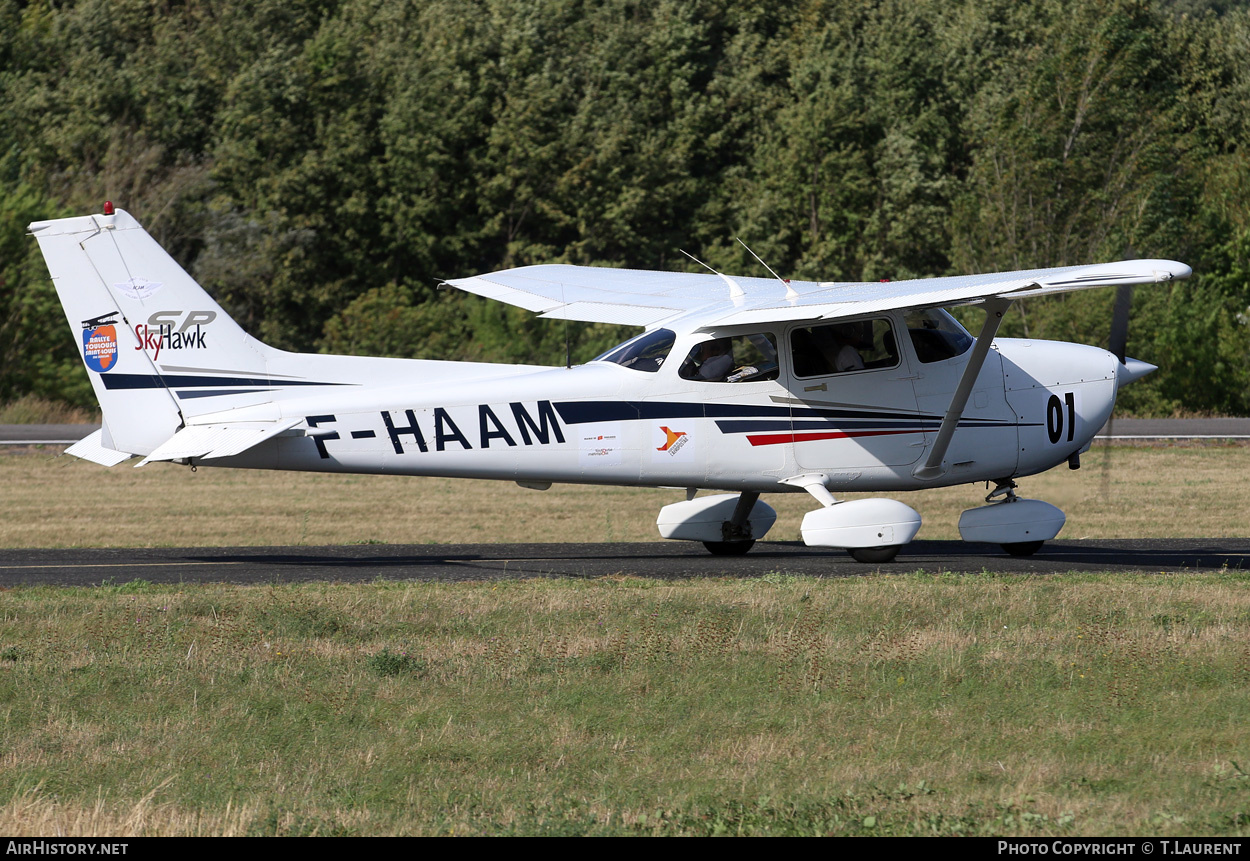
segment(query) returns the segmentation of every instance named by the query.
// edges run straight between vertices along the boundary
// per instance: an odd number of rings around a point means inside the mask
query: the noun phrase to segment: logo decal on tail
[[[118,312],[112,312],[96,318],[82,321],[83,331],[82,335],[85,363],[90,370],[101,373],[111,370],[116,365],[118,354],[118,344],[114,316]]]
[[[123,295],[133,299],[143,300],[151,297],[163,286],[163,282],[153,282],[140,278],[133,278],[126,282],[113,284],[114,289]]]

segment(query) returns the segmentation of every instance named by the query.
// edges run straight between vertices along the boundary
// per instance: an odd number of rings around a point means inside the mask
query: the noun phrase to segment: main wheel
[[[902,545],[885,546],[862,548],[849,548],[848,553],[858,562],[869,564],[877,564],[891,562],[896,556]]]
[[[713,555],[722,556],[742,556],[749,552],[755,542],[754,540],[728,542],[722,541],[707,541],[703,542],[708,551]]]
[[[1032,555],[1043,546],[1044,541],[1033,541],[1010,543],[1005,543],[1000,546],[1010,555],[1018,557],[1026,557]]]

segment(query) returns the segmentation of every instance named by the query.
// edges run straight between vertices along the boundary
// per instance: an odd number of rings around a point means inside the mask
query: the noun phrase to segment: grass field
[[[1229,572],[1189,575],[882,575],[824,580],[770,573],[754,579],[541,581],[163,587],[137,581],[94,589],[0,588],[0,831],[21,835],[246,834],[748,834],[1241,835],[1250,826],[1250,574]],[[655,511],[678,492],[565,488],[538,493],[500,484],[122,467],[110,470],[41,455],[0,455],[6,546],[651,539]],[[1106,474],[1095,451],[1080,472],[1059,471],[1026,481],[1022,491],[1066,508],[1069,536],[1244,536],[1242,492],[1234,478],[1247,473],[1250,448],[1114,449]],[[984,490],[966,487],[904,497],[928,518],[922,537],[953,537],[958,510],[977,504]],[[793,539],[806,498],[783,496],[777,537]]]
[[[658,541],[654,518],[663,505],[684,498],[682,491],[559,485],[545,492],[523,489],[512,483],[381,476],[352,476],[189,468],[156,463],[137,470],[126,464],[110,469],[50,453],[0,453],[0,486],[3,490],[0,547],[321,545],[373,541],[394,544],[424,543]],[[1098,447],[1084,457],[1082,470],[1062,468],[1021,481],[1020,495],[1047,500],[1065,510],[1069,521],[1059,538],[1222,537],[1245,535],[1250,493],[1238,477],[1250,475],[1250,446]],[[920,538],[955,539],[960,511],[981,504],[987,489],[979,484],[897,495],[924,516]],[[798,540],[801,515],[817,506],[806,493],[766,496],[781,516],[769,539]]]
[[[768,834],[1243,835],[1250,830],[1250,590],[1241,572],[1221,575],[1111,577],[881,576],[824,581],[773,575],[753,580],[658,583],[644,580],[176,588],[133,584],[89,590],[26,588],[4,594],[0,659],[1,832],[12,834]]]

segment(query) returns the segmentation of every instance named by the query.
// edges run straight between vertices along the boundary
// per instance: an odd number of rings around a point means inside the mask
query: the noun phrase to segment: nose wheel
[[[893,561],[902,545],[883,546],[862,548],[848,548],[848,553],[858,562],[868,564],[881,564]]]
[[[1036,540],[1033,541],[1006,543],[1001,544],[1001,547],[1010,555],[1017,557],[1026,557],[1031,556],[1039,550],[1044,545],[1044,541]]]

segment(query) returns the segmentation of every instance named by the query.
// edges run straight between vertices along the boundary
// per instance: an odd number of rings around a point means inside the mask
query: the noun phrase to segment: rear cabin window
[[[695,346],[686,357],[679,369],[679,376],[688,380],[711,382],[745,382],[775,380],[779,375],[778,354],[775,337],[767,333],[752,334],[706,340]]]
[[[874,319],[800,328],[793,330],[790,335],[795,376],[810,377],[897,366],[899,362],[897,344],[890,321],[884,317]]]

